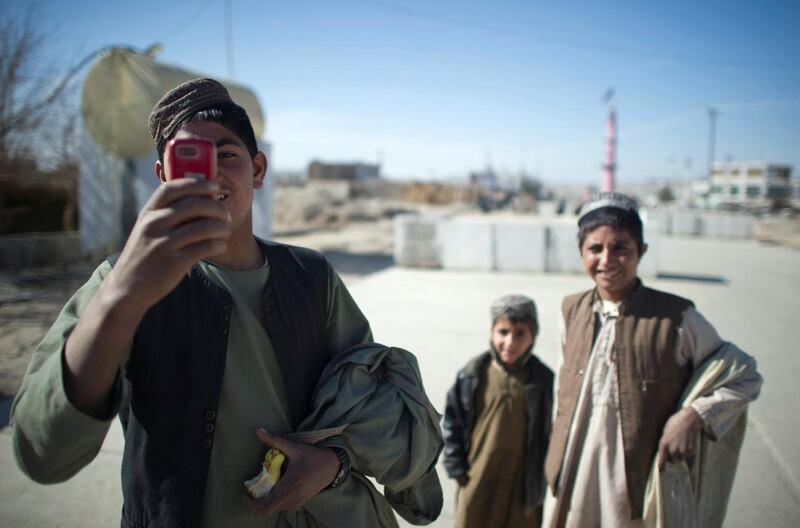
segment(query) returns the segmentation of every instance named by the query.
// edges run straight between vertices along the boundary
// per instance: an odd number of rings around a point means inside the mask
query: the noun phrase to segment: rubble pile
[[[757,240],[797,249],[800,249],[800,216],[774,215],[761,217],[755,222],[754,233]]]
[[[365,183],[342,181],[312,181],[299,184],[277,184],[273,194],[273,233],[277,236],[294,233],[301,233],[321,229],[340,229],[355,222],[375,222],[386,219],[390,219],[399,214],[425,212],[433,208],[469,208],[463,201],[467,196],[457,189],[445,186],[412,183],[408,184],[388,182]]]

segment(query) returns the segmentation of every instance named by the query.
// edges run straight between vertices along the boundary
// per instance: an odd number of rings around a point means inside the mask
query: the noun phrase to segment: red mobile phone
[[[169,180],[181,178],[212,179],[217,178],[217,152],[216,145],[210,140],[199,138],[183,138],[181,139],[172,139],[168,144],[166,158],[169,164],[169,169],[167,173]]]

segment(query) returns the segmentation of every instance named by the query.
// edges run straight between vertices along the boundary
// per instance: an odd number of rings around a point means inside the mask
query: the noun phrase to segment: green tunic
[[[469,481],[466,486],[458,489],[456,520],[456,528],[484,528],[488,527],[527,528],[540,526],[540,511],[526,516],[523,492],[526,422],[526,409],[523,389],[528,377],[528,368],[522,368],[509,373],[493,359],[489,364],[483,381],[476,390],[475,423],[472,431],[470,452],[468,456],[469,469],[468,473]]]
[[[202,514],[202,526],[274,527],[282,524],[277,516],[265,519],[256,517],[246,509],[242,500],[243,481],[258,473],[266,448],[254,434],[258,426],[278,435],[290,432],[288,398],[270,339],[260,322],[263,318],[262,292],[269,278],[270,265],[251,270],[235,271],[200,262],[201,273],[230,293],[233,303],[225,367],[210,465]],[[105,421],[97,420],[75,409],[69,401],[63,389],[62,359],[64,343],[90,299],[111,268],[105,261],[68,302],[35,352],[13,407],[13,421],[15,428],[15,453],[20,467],[39,480],[56,482],[69,478],[91,461],[100,449],[114,416]],[[338,276],[333,271],[329,278],[328,332],[331,350],[337,353],[372,338],[369,325]],[[29,439],[31,444],[49,446],[45,461],[26,449]]]

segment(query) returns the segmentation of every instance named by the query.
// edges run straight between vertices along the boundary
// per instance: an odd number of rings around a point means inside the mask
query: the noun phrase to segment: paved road
[[[672,278],[645,279],[648,284],[691,298],[722,335],[756,356],[766,381],[760,400],[750,407],[748,430],[725,526],[729,528],[799,526],[800,520],[800,447],[794,435],[800,433],[800,414],[795,409],[798,393],[793,382],[800,377],[800,359],[794,330],[800,314],[800,251],[751,243],[690,239],[663,239],[659,253],[660,269]],[[507,293],[522,293],[533,297],[539,305],[542,333],[534,349],[549,365],[554,365],[558,351],[557,326],[559,304],[563,295],[591,286],[587,278],[578,275],[447,272],[392,267],[349,283],[351,292],[370,319],[377,341],[406,348],[418,355],[427,390],[437,408],[442,409],[445,395],[457,369],[486,346],[489,332],[488,306],[495,297]],[[118,476],[121,447],[119,428],[116,424],[97,459],[69,483],[44,488],[29,482],[13,467],[9,429],[0,432],[0,525],[20,527],[61,526],[101,527],[117,525],[121,501]],[[441,472],[445,494],[445,511],[434,527],[452,526],[453,485]]]

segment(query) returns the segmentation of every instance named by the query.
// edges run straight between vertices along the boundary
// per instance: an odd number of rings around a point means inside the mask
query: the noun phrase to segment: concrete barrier
[[[754,219],[751,217],[743,215],[728,215],[727,221],[728,223],[727,232],[729,237],[734,238],[752,238],[754,235]]]
[[[490,270],[495,269],[495,244],[494,227],[491,223],[478,219],[443,219],[438,222],[438,240],[441,251],[441,264],[445,269],[460,270]]]
[[[578,231],[575,219],[565,219],[562,221],[556,221],[547,225],[547,240],[546,271],[551,272],[559,272],[574,273],[583,272],[583,266],[578,246],[578,241],[577,237]]]
[[[752,217],[745,214],[725,211],[665,208],[655,208],[644,211],[643,216],[649,221],[653,221],[659,225],[659,233],[664,234],[671,234],[683,236],[703,236],[719,238],[733,238],[737,239],[750,238],[754,235],[754,221]]]
[[[641,217],[645,225],[653,223],[658,224],[660,233],[665,234],[672,234],[673,227],[672,226],[672,211],[668,209],[648,209],[642,211]]]
[[[662,245],[660,241],[661,234],[659,225],[654,222],[648,222],[644,227],[644,231],[643,235],[648,247],[646,253],[641,259],[638,268],[638,275],[645,277],[655,277],[661,270],[659,265],[660,261],[660,253]]]
[[[692,236],[696,236],[700,234],[700,221],[695,213],[688,211],[676,211],[671,214],[671,233],[675,235]]]
[[[547,234],[546,225],[542,223],[505,221],[499,221],[493,224],[495,241],[495,269],[502,271],[529,271],[542,272],[546,270],[547,242]]]
[[[414,215],[395,216],[394,225],[394,258],[399,265],[409,267],[442,268],[452,270],[465,270],[585,273],[578,248],[576,220],[572,217],[543,219],[539,218],[485,217],[426,218]],[[640,265],[640,274],[644,276],[656,276],[658,271],[659,224],[650,221],[645,227],[645,238],[649,246],[648,253]]]
[[[438,225],[436,220],[415,215],[397,215],[393,220],[394,244],[393,250],[395,262],[401,266],[414,267],[436,268],[441,267],[440,250],[437,239],[437,231]]]

